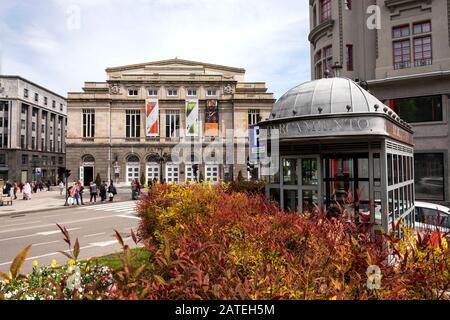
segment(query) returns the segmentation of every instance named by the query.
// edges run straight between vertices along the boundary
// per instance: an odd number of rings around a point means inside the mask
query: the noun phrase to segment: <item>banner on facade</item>
[[[186,100],[186,136],[191,137],[197,137],[199,134],[199,101],[197,100]]]
[[[264,142],[260,140],[260,128],[258,125],[254,125],[249,128],[249,160],[252,162],[256,162],[260,160],[264,160],[266,157],[266,150]]]
[[[218,137],[219,135],[219,118],[218,101],[216,100],[207,100],[206,105],[205,126],[205,136]]]
[[[160,101],[152,99],[154,100],[146,100],[146,136],[149,137],[159,137],[160,134],[159,129],[159,102]]]

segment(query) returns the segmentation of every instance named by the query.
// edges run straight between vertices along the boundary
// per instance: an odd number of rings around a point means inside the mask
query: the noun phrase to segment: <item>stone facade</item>
[[[57,183],[58,167],[65,167],[65,138],[66,116],[66,98],[54,93],[43,87],[32,82],[17,76],[0,76],[0,180],[8,180],[20,182],[35,180],[49,180],[53,183]]]
[[[207,174],[212,170],[217,173],[217,179],[230,180],[238,176],[238,171],[247,172],[246,154],[237,151],[240,144],[248,148],[249,119],[259,120],[268,118],[275,100],[272,93],[268,93],[265,83],[249,83],[243,82],[246,70],[178,59],[167,60],[107,69],[107,81],[100,83],[86,82],[82,93],[69,93],[68,104],[67,166],[72,172],[71,178],[83,178],[86,185],[98,175],[103,180],[112,179],[120,184],[130,183],[130,178],[140,178],[143,172],[146,182],[154,177],[170,181],[176,174],[178,182],[184,182],[188,177],[194,162],[200,164],[198,177],[202,176],[206,179]],[[186,121],[186,100],[198,100],[200,129],[198,137],[193,139],[185,135]],[[204,129],[206,114],[206,104],[208,100],[217,101],[218,109],[218,135],[213,139],[206,136]],[[147,133],[146,103],[150,100],[157,100],[159,105],[159,134],[150,138]],[[186,158],[175,166],[171,155],[174,148],[190,146],[193,141],[201,146],[200,161]],[[215,149],[215,158],[207,160],[207,154],[211,148],[210,143],[224,142],[230,138],[235,148],[229,152],[233,153],[234,163],[226,162],[226,151],[223,145]],[[95,114],[94,134],[90,136],[85,128],[89,123],[85,112]],[[174,134],[172,130],[175,120],[180,131]],[[134,122],[131,114],[137,114],[138,128]],[[258,119],[248,114],[256,114]],[[132,126],[139,132],[133,132]],[[155,177],[154,171],[159,172]]]
[[[329,1],[310,0],[310,10],[311,34],[310,32],[312,79],[324,77],[324,70],[328,69],[331,76],[337,73],[341,76],[359,81],[364,80],[368,82],[370,91],[385,104],[395,109],[399,116],[411,123],[414,133],[416,160],[416,196],[418,200],[438,202],[450,204],[450,150],[450,64],[449,1],[429,0],[365,0],[357,1],[331,0],[329,6],[322,6]],[[440,159],[430,164],[426,159]],[[425,181],[432,181],[424,188]],[[328,9],[326,13],[322,15],[322,9]],[[374,27],[379,21],[379,29]],[[352,53],[347,49],[352,47]]]

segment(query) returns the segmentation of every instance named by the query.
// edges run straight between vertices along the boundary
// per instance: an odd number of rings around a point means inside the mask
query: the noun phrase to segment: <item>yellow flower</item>
[[[90,271],[90,267],[88,265],[86,268],[86,272],[89,272]]]
[[[11,272],[8,273],[8,278],[12,280],[13,277]]]
[[[75,260],[71,259],[69,262],[70,267],[71,266],[74,266],[75,264]]]
[[[7,285],[9,282],[9,280],[8,279],[4,279],[3,282],[3,284]]]
[[[337,296],[332,296],[334,297],[330,298],[330,300],[337,300]]]
[[[34,268],[38,267],[38,261],[36,260],[35,259],[32,263],[32,264]]]
[[[51,266],[54,268],[56,268],[57,264],[56,260],[54,258],[51,263]]]

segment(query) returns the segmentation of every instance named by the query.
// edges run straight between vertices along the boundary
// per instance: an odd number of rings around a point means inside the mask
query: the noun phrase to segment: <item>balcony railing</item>
[[[395,70],[409,68],[411,67],[411,63],[408,61],[404,61],[406,62],[396,63],[394,64],[394,68]]]
[[[424,59],[416,59],[415,62],[415,67],[427,66],[432,65],[432,60],[431,58],[428,58]]]

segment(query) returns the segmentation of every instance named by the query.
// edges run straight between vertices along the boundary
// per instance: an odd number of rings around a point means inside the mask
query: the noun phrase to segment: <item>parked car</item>
[[[415,204],[415,226],[416,230],[422,230],[429,229],[434,230],[439,229],[440,231],[445,233],[450,232],[450,208],[441,205],[430,203],[417,201]]]

